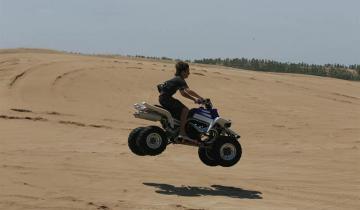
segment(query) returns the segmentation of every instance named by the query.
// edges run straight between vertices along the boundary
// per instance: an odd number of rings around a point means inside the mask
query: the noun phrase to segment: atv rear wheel
[[[240,160],[242,153],[242,149],[240,144],[237,140],[236,138],[228,136],[219,136],[215,141],[212,150],[214,157],[222,167],[230,167],[234,165]]]
[[[203,147],[199,147],[198,152],[199,157],[200,159],[205,165],[210,166],[217,166],[219,165],[216,159],[213,157],[211,149]]]
[[[144,150],[141,149],[136,143],[136,139],[141,130],[145,128],[143,127],[139,127],[134,129],[130,132],[130,133],[128,137],[128,146],[131,151],[135,154],[141,156],[142,156],[146,155]]]
[[[153,156],[161,154],[166,148],[168,141],[167,137],[164,131],[164,130],[159,127],[155,126],[150,126],[143,129],[142,129],[136,138],[136,143],[140,148],[140,149],[144,151],[146,155],[150,155]]]

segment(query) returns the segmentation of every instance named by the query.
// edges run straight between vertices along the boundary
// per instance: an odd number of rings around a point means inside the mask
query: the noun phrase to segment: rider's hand
[[[195,98],[195,103],[200,104],[202,104],[204,100],[201,98],[197,98],[196,100]]]

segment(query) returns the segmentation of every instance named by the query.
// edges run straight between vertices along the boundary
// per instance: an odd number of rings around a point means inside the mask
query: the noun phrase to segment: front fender
[[[235,136],[238,140],[241,136],[229,128],[225,128],[226,132],[229,133],[234,136]]]
[[[224,119],[220,117],[217,117],[211,124],[209,127],[207,132],[208,132],[216,125],[220,126],[222,128],[228,133],[236,137],[236,138],[240,138],[240,135],[235,132],[234,131],[230,129],[231,123],[231,121],[229,120]]]
[[[226,120],[220,117],[217,117],[210,125],[208,131],[213,128],[213,126],[217,125],[216,124],[223,128],[227,128],[231,126],[231,122],[230,120]]]

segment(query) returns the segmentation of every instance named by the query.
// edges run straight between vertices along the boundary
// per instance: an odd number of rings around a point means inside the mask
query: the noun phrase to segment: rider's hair
[[[176,66],[176,71],[175,76],[180,76],[182,72],[188,70],[189,68],[189,64],[185,62],[181,61],[180,61],[176,63],[175,68]]]

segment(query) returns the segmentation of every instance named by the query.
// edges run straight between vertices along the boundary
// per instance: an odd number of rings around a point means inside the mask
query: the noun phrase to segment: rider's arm
[[[194,91],[188,88],[186,88],[185,91],[187,94],[198,99],[204,99],[200,96]]]
[[[183,90],[179,90],[182,96],[183,96],[189,99],[194,101],[195,103],[196,99],[197,98],[195,98],[189,94],[186,90],[187,89],[181,89]]]

